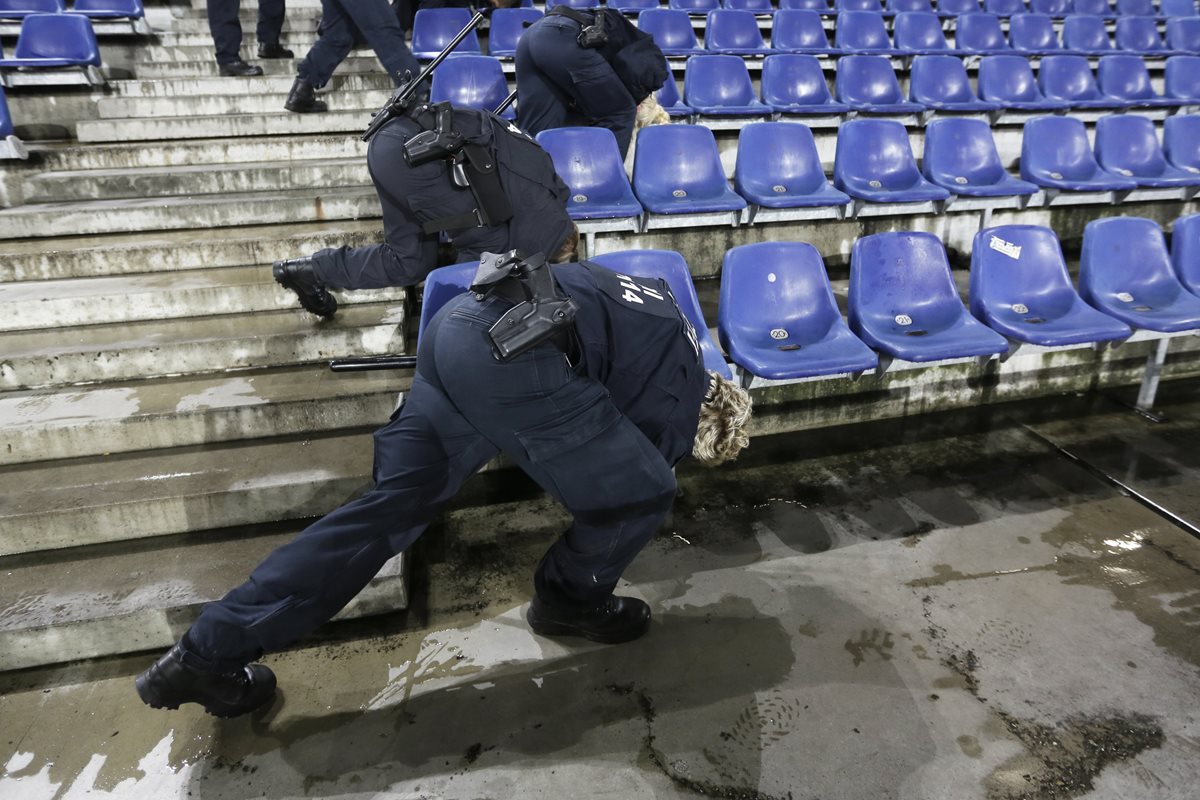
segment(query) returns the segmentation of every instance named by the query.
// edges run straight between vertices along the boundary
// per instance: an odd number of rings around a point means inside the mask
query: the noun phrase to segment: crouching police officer
[[[368,168],[382,206],[385,240],[382,244],[324,249],[309,257],[277,262],[273,266],[275,281],[298,294],[302,307],[319,316],[332,317],[338,305],[328,289],[365,289],[417,285],[439,262],[439,234],[445,231],[461,262],[478,260],[483,252],[506,252],[513,249],[549,254],[552,262],[574,259],[579,235],[566,210],[569,194],[547,154],[536,142],[510,122],[489,112],[453,107],[448,103],[419,103],[400,111],[369,137]]]
[[[545,636],[577,636],[604,643],[620,643],[643,635],[651,614],[644,601],[612,594],[621,574],[658,529],[677,492],[672,467],[689,452],[710,465],[732,458],[749,442],[742,430],[750,414],[749,396],[732,382],[704,370],[694,330],[680,312],[665,281],[628,277],[585,262],[548,266],[540,255],[525,260],[516,253],[485,256],[470,292],[447,302],[421,338],[413,386],[401,409],[375,436],[374,488],[315,523],[266,558],[243,584],[206,608],[180,642],[135,680],[140,699],[156,709],[195,701],[217,716],[235,716],[267,703],[275,689],[272,670],[252,660],[279,649],[328,620],[368,583],[387,560],[411,545],[467,478],[502,451],[573,514],[573,525],[546,552],[534,575],[535,595],[525,614],[532,631]]]

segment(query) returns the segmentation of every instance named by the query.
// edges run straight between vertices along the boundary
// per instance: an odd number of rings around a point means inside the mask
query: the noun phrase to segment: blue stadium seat
[[[1200,56],[1173,56],[1166,60],[1164,83],[1166,97],[1188,101],[1188,103],[1200,103]]]
[[[1054,111],[1068,108],[1068,104],[1062,101],[1046,99],[1039,89],[1028,60],[1024,56],[999,55],[985,57],[980,60],[978,75],[978,88],[980,98],[986,101],[1000,103],[1004,108],[1019,111]]]
[[[645,209],[656,214],[683,214],[741,210],[746,207],[746,201],[729,188],[720,160],[715,139],[711,130],[700,125],[661,125],[644,128],[639,131],[633,171],[633,185],[637,196]]]
[[[640,217],[643,209],[637,200],[627,177],[614,134],[608,129],[596,127],[569,127],[541,131],[536,137],[537,141],[550,155],[557,173],[571,191],[567,209],[571,219],[588,219]]]
[[[984,11],[1002,17],[1010,17],[1016,14],[1025,13],[1026,7],[1024,0],[984,0]]]
[[[1101,167],[1109,171],[1135,180],[1139,186],[1156,188],[1200,186],[1200,176],[1168,164],[1158,140],[1154,123],[1146,117],[1130,114],[1103,116],[1096,123],[1094,148],[1097,160]]]
[[[972,88],[964,64],[960,58],[950,55],[920,55],[913,59],[910,69],[909,92],[910,99],[930,109],[959,112],[983,112],[999,110],[1002,106],[997,102],[980,100]]]
[[[608,7],[617,10],[626,15],[635,16],[643,10],[648,10],[660,8],[659,0],[610,0],[607,4]]]
[[[843,11],[838,14],[835,27],[835,46],[844,53],[865,54],[889,54],[896,53],[889,39],[882,14],[868,11]]]
[[[830,10],[828,0],[779,0],[779,10],[813,10],[819,12],[825,12]]]
[[[848,105],[834,101],[829,91],[822,68],[817,58],[812,55],[787,53],[768,56],[764,61],[761,76],[761,89],[763,102],[771,106],[775,112],[786,114],[821,115],[835,115],[845,113],[851,109]]]
[[[665,55],[690,55],[702,52],[687,12],[679,9],[650,9],[639,13],[637,20],[638,28],[652,36],[655,42]]]
[[[1127,191],[1136,188],[1136,181],[1107,172],[1097,163],[1087,137],[1087,132],[1083,122],[1073,117],[1044,116],[1030,120],[1024,127],[1020,166],[1021,177],[1042,187],[1065,191],[1086,191],[1090,192]]]
[[[823,27],[822,19],[817,11],[805,9],[782,9],[776,13],[772,22],[771,41],[772,49],[778,52],[787,52],[813,54],[830,54],[840,52],[830,46]]]
[[[1162,232],[1157,223],[1148,219],[1132,217],[1117,217],[1092,221],[1085,227],[1079,274],[1080,293],[1089,304],[1137,329],[1170,332],[1200,329],[1200,298],[1186,290],[1173,270]]]
[[[941,201],[949,198],[950,192],[926,181],[918,170],[904,125],[898,121],[877,119],[855,119],[843,124],[839,129],[835,152],[834,183],[837,188],[854,198],[874,203],[895,203]]]
[[[934,234],[913,232],[876,233],[858,239],[852,248],[849,290],[849,319],[851,330],[873,349],[907,361],[926,362],[969,357],[988,356],[1008,352],[1008,341],[970,316],[959,297],[943,244]]]
[[[906,54],[930,54],[951,52],[952,48],[947,42],[942,29],[942,21],[936,14],[924,12],[902,12],[896,15],[893,25],[894,46],[896,50]]]
[[[422,296],[422,304],[418,332],[418,343],[421,336],[437,313],[453,298],[468,291],[479,265],[478,261],[450,265],[433,270],[426,276]]]
[[[1151,17],[1155,16],[1155,12],[1153,0],[1116,0],[1117,13],[1122,16],[1132,16]]]
[[[877,55],[842,56],[838,61],[835,89],[837,100],[848,105],[859,113],[888,114],[920,113],[925,108],[920,104],[905,100],[889,58]]]
[[[908,12],[933,13],[933,9],[931,0],[887,0],[886,5],[887,11],[897,14]]]
[[[690,57],[687,63],[684,82],[684,102],[698,114],[714,116],[747,115],[767,115],[771,113],[770,107],[760,102],[755,95],[752,82],[744,60],[737,55],[700,55]]]
[[[705,16],[709,11],[720,8],[720,0],[669,0],[668,5],[669,9],[682,10],[692,15],[701,16]]]
[[[1194,174],[1200,174],[1200,115],[1175,115],[1164,120],[1164,154],[1170,164]]]
[[[489,55],[506,59],[514,57],[519,40],[525,29],[531,24],[542,17],[542,11],[530,8],[498,8],[492,13],[488,35],[488,47]]]
[[[774,14],[776,10],[772,4],[771,0],[724,0],[723,7],[732,10],[743,10],[752,12],[758,15],[769,14]]]
[[[1167,38],[1167,47],[1172,50],[1181,52],[1200,53],[1200,17],[1168,19],[1166,24]]]
[[[1005,170],[998,155],[989,124],[981,119],[948,118],[934,120],[926,125],[922,174],[932,183],[960,196],[985,197],[1030,195],[1038,192],[1038,187],[1031,183],[1016,179]]]
[[[1036,14],[1042,14],[1055,17],[1064,17],[1068,15],[1070,8],[1070,0],[1028,0],[1029,4],[1029,12]]]
[[[498,107],[508,97],[509,89],[501,64],[495,57],[471,54],[456,54],[446,59],[433,75],[431,90],[431,102],[448,101],[457,106],[490,111]],[[511,105],[502,115],[508,119],[514,119],[516,115]]]
[[[417,10],[414,18],[412,36],[412,53],[419,59],[432,59],[440,53],[471,19],[472,15],[471,11],[465,8],[429,8]],[[454,53],[481,53],[477,34],[473,29],[455,49]]]
[[[1196,17],[1199,13],[1195,0],[1160,0],[1160,15],[1167,18],[1186,17]]]
[[[1109,3],[1109,0],[1072,0],[1071,5],[1071,10],[1074,15],[1088,15],[1109,18],[1115,17],[1116,15]]]
[[[1095,77],[1091,71],[1087,57],[1079,55],[1057,55],[1043,58],[1039,69],[1038,78],[1039,88],[1047,99],[1065,101],[1073,108],[1106,109],[1124,107],[1125,103],[1121,99],[1103,95],[1098,88]]]
[[[145,15],[144,8],[141,0],[75,0],[69,13],[76,13],[81,14],[91,19],[142,19]]]
[[[755,376],[772,380],[784,380],[867,371],[878,366],[878,356],[851,332],[839,312],[822,257],[811,244],[795,242],[763,242],[731,248],[724,256],[718,313],[718,333],[721,343],[734,362]]]
[[[1178,218],[1173,227],[1171,248],[1172,262],[1176,276],[1185,287],[1194,294],[1200,296],[1200,213]]]
[[[1053,20],[1049,14],[1037,13],[1013,15],[1010,20],[1009,39],[1013,50],[1022,53],[1034,55],[1059,53],[1063,49],[1058,40]]]
[[[1120,50],[1142,53],[1165,54],[1170,52],[1165,45],[1158,33],[1157,27],[1158,21],[1153,17],[1121,17],[1116,20],[1115,41],[1115,47]]]
[[[937,13],[941,16],[955,17],[966,14],[981,12],[980,0],[938,0],[937,7]]]
[[[1127,108],[1165,107],[1183,105],[1185,101],[1161,96],[1154,91],[1146,65],[1140,56],[1133,54],[1105,55],[1099,59],[1098,73],[1098,89],[1104,94],[1121,99]]]
[[[0,0],[0,19],[21,19],[32,14],[46,13],[50,14],[61,13],[65,10],[65,0]]]
[[[715,371],[727,378],[732,378],[732,372],[712,338],[702,313],[689,268],[683,256],[676,252],[664,250],[630,250],[599,255],[590,260],[605,267],[630,276],[662,278],[666,280],[680,309],[695,329],[706,369]]]
[[[748,125],[740,131],[734,177],[736,192],[750,202],[764,208],[797,208],[847,205],[851,200],[848,196],[832,187],[824,174],[812,132],[807,126],[791,122],[767,122]]]
[[[993,329],[1013,339],[1047,347],[1055,347],[1126,339],[1133,333],[1128,326],[1086,304],[1073,287],[1057,236],[1050,228],[1028,225],[1008,225],[981,230],[974,238],[971,255],[969,307],[975,317]]]
[[[101,58],[98,45],[90,20],[83,16],[66,14],[32,14],[23,19],[12,58],[0,58],[0,68],[35,68],[100,66]]]
[[[984,55],[1002,53],[1011,53],[1012,49],[1006,40],[998,16],[981,13],[970,13],[958,16],[956,31],[956,49],[963,53]]]
[[[1076,15],[1067,18],[1063,24],[1062,38],[1064,49],[1077,54],[1086,55],[1102,55],[1114,52],[1115,49],[1108,35],[1104,20],[1098,16]]]
[[[836,11],[841,12],[849,11],[866,12],[881,14],[883,11],[881,0],[834,0],[833,6]]]
[[[670,117],[688,117],[695,113],[693,109],[682,102],[674,77],[668,66],[668,77],[660,88],[655,93],[656,100]]]
[[[747,11],[718,9],[707,13],[704,43],[706,52],[736,55],[757,55],[772,52],[767,48],[754,13]]]
[[[602,0],[555,0],[550,5],[551,8],[555,5],[564,5],[579,10],[586,10],[600,7]]]

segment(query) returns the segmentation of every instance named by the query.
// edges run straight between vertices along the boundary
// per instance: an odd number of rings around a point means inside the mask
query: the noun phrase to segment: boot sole
[[[649,628],[649,621],[639,629],[619,632],[606,633],[589,630],[574,625],[546,620],[532,620],[527,613],[526,618],[531,629],[538,635],[550,637],[570,636],[584,638],[593,642],[605,644],[618,644],[634,640],[644,635]]]
[[[135,688],[142,702],[153,709],[162,710],[176,710],[180,707],[180,703],[170,704],[163,701],[151,686],[149,680],[143,675],[139,675],[135,680]],[[251,712],[266,705],[274,699],[274,694],[257,707],[245,710],[233,710],[214,708],[200,704],[205,712],[211,716],[223,719],[231,719]]]
[[[296,294],[301,305],[308,312],[326,319],[331,319],[336,315],[337,309],[337,303],[336,298],[331,297],[332,303],[332,308],[325,310],[317,310],[310,306],[306,301],[306,295],[290,280],[285,276],[281,277],[273,274],[275,281],[283,288]]]

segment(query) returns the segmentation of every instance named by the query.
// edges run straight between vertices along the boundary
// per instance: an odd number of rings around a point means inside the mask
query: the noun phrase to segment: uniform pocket
[[[559,411],[554,417],[514,433],[532,463],[545,461],[575,449],[592,440],[618,422],[620,415],[601,386],[590,380],[578,378],[570,381],[549,397]]]

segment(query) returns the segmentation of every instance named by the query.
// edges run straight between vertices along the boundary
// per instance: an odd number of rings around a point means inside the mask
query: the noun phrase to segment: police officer
[[[473,175],[470,160],[456,166],[444,157],[411,166],[405,154],[406,144],[417,135],[437,126],[437,113],[429,105],[420,105],[384,125],[370,140],[367,164],[382,206],[385,240],[382,244],[324,249],[309,257],[274,263],[273,275],[281,285],[296,292],[304,309],[327,318],[336,312],[337,302],[327,289],[361,289],[417,285],[438,263],[439,234],[444,230],[456,249],[459,262],[477,260],[483,252],[504,252],[513,249],[550,254],[552,262],[573,259],[579,235],[566,210],[569,192],[555,171],[549,155],[513,124],[488,112],[454,107],[448,124],[476,154],[485,153],[494,165],[493,177]],[[471,187],[460,186],[464,177],[470,179]]]
[[[505,453],[573,514],[573,526],[551,546],[534,572],[535,595],[525,614],[532,631],[545,636],[577,636],[604,643],[626,642],[647,632],[651,612],[644,601],[612,594],[621,574],[659,527],[677,492],[672,467],[689,452],[709,464],[734,457],[748,442],[742,430],[750,414],[748,395],[731,382],[704,370],[693,329],[681,314],[665,281],[628,277],[585,262],[547,267],[539,256],[526,260],[511,252],[503,256],[485,255],[471,292],[451,300],[434,318],[421,340],[411,392],[390,423],[375,433],[374,488],[310,526],[298,537],[269,555],[243,584],[207,607],[179,643],[135,680],[140,699],[158,709],[195,701],[219,717],[246,713],[271,699],[276,681],[269,667],[250,663],[264,653],[282,648],[330,618],[364,587],[388,559],[410,546],[466,479],[499,453]]]
[[[221,75],[243,77],[263,75],[262,67],[247,64],[240,56],[242,32],[239,16],[241,0],[207,0],[207,17],[216,52],[216,57]],[[293,58],[293,52],[283,47],[279,41],[285,14],[285,0],[259,0],[257,25],[258,57],[268,59]]]

